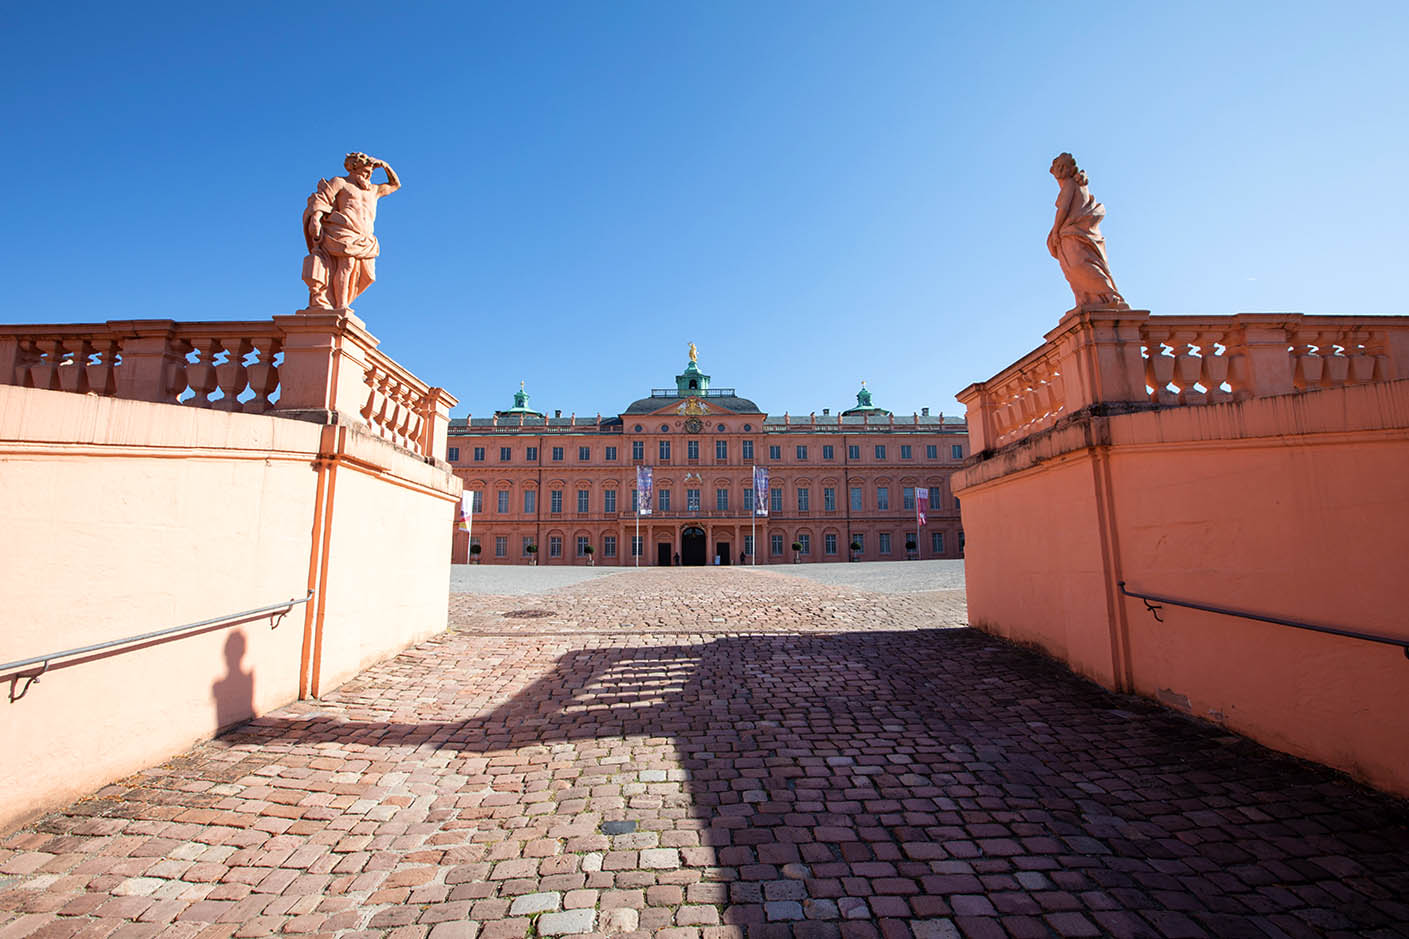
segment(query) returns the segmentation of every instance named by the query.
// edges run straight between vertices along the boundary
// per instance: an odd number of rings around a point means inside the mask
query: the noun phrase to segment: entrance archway
[[[687,566],[704,566],[707,562],[707,544],[705,532],[702,528],[692,526],[684,529],[681,538],[681,564]]]

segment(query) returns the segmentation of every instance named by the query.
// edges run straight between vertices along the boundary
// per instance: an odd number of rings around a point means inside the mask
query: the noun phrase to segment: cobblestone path
[[[364,673],[323,700],[289,706],[0,839],[0,936],[231,937],[283,933],[441,939],[585,934],[710,939],[729,936],[1409,936],[1409,813],[1404,804],[1133,699],[1109,695],[1039,658],[964,627],[960,591],[872,594],[760,570],[641,570],[606,576],[537,596],[452,596],[452,630]]]

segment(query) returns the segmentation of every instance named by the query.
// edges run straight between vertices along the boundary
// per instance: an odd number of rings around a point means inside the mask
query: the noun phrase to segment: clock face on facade
[[[692,416],[684,422],[684,427],[687,433],[696,434],[701,431],[703,425],[701,420]]]

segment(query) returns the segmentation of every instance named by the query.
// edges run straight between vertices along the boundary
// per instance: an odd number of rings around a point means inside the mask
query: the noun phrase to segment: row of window
[[[796,543],[798,556],[809,556],[812,552],[812,537],[810,533],[798,532],[790,545],[783,533],[772,533],[769,537],[770,556],[783,557],[786,548]],[[886,556],[894,553],[891,532],[878,532],[877,537],[877,554]],[[602,555],[604,559],[617,558],[617,536],[605,534],[602,538]],[[838,533],[826,533],[823,537],[823,555],[832,556],[839,554]],[[548,558],[559,558],[563,556],[564,539],[557,534],[548,537]],[[501,535],[494,538],[494,558],[508,558],[510,537]],[[592,554],[590,536],[580,535],[576,537],[576,558],[586,558]],[[945,532],[930,532],[930,552],[941,555],[945,550]],[[848,546],[850,551],[865,553],[865,533],[854,533]],[[530,558],[533,554],[534,540],[532,536],[521,536],[520,556]],[[630,557],[639,557],[642,553],[643,537],[632,535]],[[753,535],[743,535],[743,553],[751,557],[754,552]],[[918,544],[915,532],[904,532],[904,543],[908,553],[910,544]],[[471,543],[479,545],[480,539],[474,538]]]
[[[811,511],[811,487],[795,487],[794,504],[798,513]],[[672,511],[673,491],[670,487],[655,488],[656,508],[663,512]],[[702,507],[702,489],[686,487],[684,508],[688,511],[699,511]],[[876,486],[874,510],[887,511],[891,509],[890,486]],[[784,511],[784,489],[773,485],[768,491],[770,512],[779,513]],[[616,489],[603,489],[602,494],[602,511],[609,514],[618,512],[618,494]],[[865,511],[865,488],[857,486],[849,489],[850,509],[854,512]],[[591,513],[591,489],[578,489],[576,493],[576,510],[579,515]],[[562,514],[564,505],[564,490],[552,488],[549,492],[549,514]],[[722,512],[730,511],[730,488],[715,488],[714,510]],[[837,489],[825,486],[822,490],[822,512],[837,511]],[[537,510],[537,490],[529,489],[522,492],[523,514],[534,514]],[[916,508],[916,487],[902,487],[901,510],[910,511]],[[510,514],[511,491],[497,490],[496,514]],[[747,486],[743,491],[741,512],[752,513],[755,507],[755,490]],[[928,487],[929,508],[937,512],[942,508],[942,492],[940,487]],[[475,490],[473,494],[473,510],[476,515],[483,512],[483,491]],[[638,512],[638,492],[631,489],[631,513]],[[955,510],[960,506],[957,496],[954,500]]]
[[[662,461],[670,461],[672,452],[672,440],[659,440],[657,457]],[[700,440],[688,440],[686,444],[686,459],[696,460],[700,459]],[[715,440],[715,460],[728,460],[728,440]],[[741,443],[741,458],[745,461],[754,460],[754,441],[744,439]],[[643,441],[632,441],[632,459],[638,461],[645,459],[645,445]],[[564,446],[552,446],[550,450],[550,461],[564,463],[566,450]],[[592,447],[588,446],[577,446],[577,462],[590,462]],[[795,445],[795,461],[806,462],[809,458],[809,446]],[[476,445],[472,450],[472,462],[486,462],[486,447]],[[539,447],[529,446],[524,449],[527,463],[537,463],[539,456]],[[769,445],[769,459],[774,462],[782,461],[782,445]],[[604,461],[615,462],[618,458],[618,447],[607,445],[604,449]],[[835,460],[835,446],[823,444],[821,456],[823,461]],[[903,444],[899,447],[901,461],[913,459],[913,445]],[[875,444],[874,449],[875,460],[886,460],[888,451],[886,444]],[[499,462],[512,462],[512,447],[504,446],[499,448]],[[848,460],[859,461],[861,457],[861,446],[848,444]],[[460,447],[451,446],[447,457],[452,464],[460,462]],[[926,445],[926,460],[938,460],[938,445]],[[963,444],[952,444],[951,460],[963,459]]]

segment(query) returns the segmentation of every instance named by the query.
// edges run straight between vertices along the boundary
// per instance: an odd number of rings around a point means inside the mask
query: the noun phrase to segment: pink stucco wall
[[[1409,548],[1409,383],[1397,380],[1218,404],[1076,419],[987,455],[955,477],[968,535],[968,603],[975,624],[1015,640],[1040,646],[1108,687],[1134,691],[1294,754],[1331,765],[1387,790],[1409,795],[1409,710],[1403,706],[1409,663],[1398,648],[1167,605],[1157,623],[1139,600],[1121,597],[1115,584],[1123,579],[1129,590],[1399,638],[1409,638],[1399,599]]]
[[[367,664],[445,626],[451,513],[460,484],[450,473],[353,427],[0,385],[0,596],[5,597],[0,663],[303,597],[313,576],[322,606],[296,607],[276,623],[266,616],[164,641],[57,662],[17,700],[1,700],[0,830],[157,761],[227,726],[295,699],[302,683],[328,690]],[[321,582],[324,552],[313,537],[320,474],[338,477],[332,508],[326,583]],[[322,613],[321,673],[304,664],[305,630]],[[5,691],[19,694],[26,681],[5,678]]]

